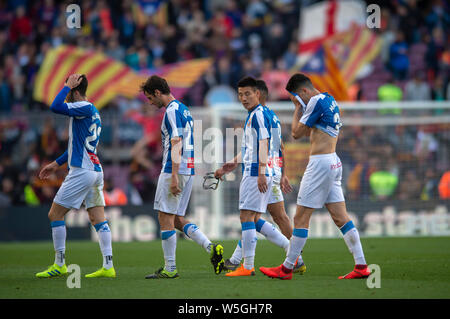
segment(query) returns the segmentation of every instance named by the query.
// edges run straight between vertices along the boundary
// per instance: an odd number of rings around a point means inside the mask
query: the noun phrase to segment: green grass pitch
[[[328,298],[450,298],[450,236],[441,238],[363,238],[362,242],[368,264],[378,264],[381,268],[381,288],[368,288],[365,280],[338,280],[337,277],[353,269],[353,260],[342,239],[309,239],[304,250],[304,259],[308,268],[303,276],[296,274],[291,282],[267,278],[257,268],[261,266],[278,266],[284,259],[284,251],[265,240],[258,240],[256,255],[256,277],[227,278],[224,274],[214,275],[207,252],[190,240],[178,239],[177,256],[177,266],[181,278],[174,280],[145,280],[145,276],[164,264],[160,240],[149,242],[113,243],[114,262],[118,277],[113,279],[105,278],[84,279],[84,274],[94,271],[101,265],[100,251],[97,243],[84,241],[67,241],[66,264],[79,264],[82,273],[81,288],[68,289],[65,278],[38,279],[34,277],[36,272],[44,270],[54,259],[52,242],[0,243],[0,299],[17,298],[157,298],[191,299],[189,298],[225,299],[256,298],[273,299]],[[225,257],[229,257],[234,249],[236,241],[222,241],[225,249]]]

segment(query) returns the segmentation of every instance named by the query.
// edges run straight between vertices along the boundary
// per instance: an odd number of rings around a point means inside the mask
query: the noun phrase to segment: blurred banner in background
[[[358,227],[361,235],[365,237],[376,236],[450,236],[450,214],[445,201],[432,201],[428,202],[418,201],[360,202],[354,201],[347,203],[348,211],[354,222]],[[112,240],[116,242],[147,241],[158,239],[160,234],[157,214],[154,210],[152,205],[134,206],[106,207],[105,211],[111,230]],[[48,240],[51,229],[47,216],[49,207],[40,206],[38,207],[13,207],[6,209],[0,208],[0,241]],[[194,207],[190,206],[186,218],[192,222],[196,223],[210,239],[240,239],[241,227],[238,214],[229,212],[218,218],[210,213],[210,207]],[[68,229],[67,234],[69,240],[90,240],[97,241],[98,237],[94,228],[90,225],[87,212],[82,209],[78,211],[72,211],[67,214],[65,220]],[[321,209],[315,212],[311,218],[310,237],[317,238],[340,238],[341,233],[325,210]],[[223,234],[222,238],[216,238],[211,232],[212,224],[221,225]],[[295,212],[295,204],[291,204],[286,208],[291,219]],[[265,219],[271,222],[270,215],[266,215]],[[178,234],[184,237],[183,233]]]

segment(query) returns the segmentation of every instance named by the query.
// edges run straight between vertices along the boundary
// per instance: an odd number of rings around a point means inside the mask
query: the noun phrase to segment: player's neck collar
[[[260,104],[257,105],[253,108],[250,110],[248,110],[248,113],[251,113],[255,110],[260,106],[262,105]]]

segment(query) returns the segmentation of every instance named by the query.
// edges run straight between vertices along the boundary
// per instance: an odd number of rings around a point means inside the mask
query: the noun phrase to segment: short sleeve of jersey
[[[171,109],[166,112],[166,120],[165,118],[166,123],[165,123],[169,133],[170,138],[177,137],[181,137],[183,136],[183,132],[182,119],[181,114],[175,109]]]
[[[263,112],[258,110],[259,111],[256,111],[252,119],[252,127],[256,130],[258,138],[258,140],[261,140],[270,138],[269,129],[270,131],[270,122],[266,116],[264,116]]]
[[[301,123],[311,128],[314,126],[319,119],[322,114],[321,106],[320,105],[320,100],[324,97],[320,95],[311,98],[306,107],[305,111],[300,120]]]
[[[85,101],[81,101],[81,102],[70,103],[66,103],[67,105],[67,115],[71,116],[72,117],[78,117],[91,116],[93,115],[95,111],[93,105],[90,103]]]

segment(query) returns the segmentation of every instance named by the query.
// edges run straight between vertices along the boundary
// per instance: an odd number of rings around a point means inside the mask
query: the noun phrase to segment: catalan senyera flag
[[[63,45],[51,50],[47,53],[36,77],[33,94],[34,99],[50,105],[70,74],[86,74],[89,83],[87,97],[99,110],[117,95],[134,98],[140,95],[140,85],[151,75],[156,74],[166,79],[173,92],[180,98],[203,74],[212,65],[212,59],[207,58],[190,60],[167,65],[155,70],[145,70],[139,73],[133,70],[125,64],[109,57],[102,53],[90,51],[72,46]]]
[[[64,84],[67,77],[71,74],[86,74],[89,83],[87,93],[88,98],[97,108],[101,108],[113,98],[117,94],[110,88],[124,78],[133,76],[133,72],[131,68],[122,63],[110,58],[104,54],[93,51],[89,51],[72,46],[63,45],[51,50],[47,53],[36,77],[33,95],[34,99],[50,105],[57,94]]]
[[[358,71],[366,64],[371,62],[380,52],[383,40],[372,31],[363,26],[355,26],[347,31],[335,35],[327,40],[326,44],[332,52],[341,71],[342,76],[347,84],[351,86],[358,74]]]
[[[338,101],[345,101],[349,100],[347,84],[343,78],[338,65],[329,47],[323,44],[299,71],[303,73],[309,77],[317,89],[322,92],[327,92],[333,96]]]

